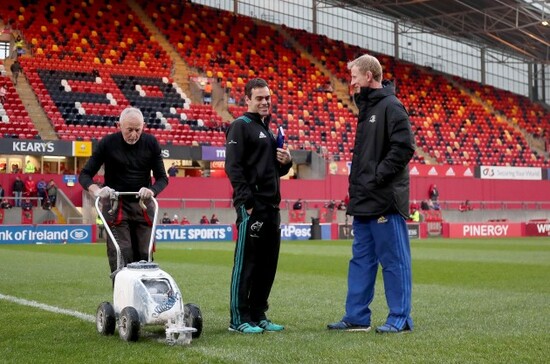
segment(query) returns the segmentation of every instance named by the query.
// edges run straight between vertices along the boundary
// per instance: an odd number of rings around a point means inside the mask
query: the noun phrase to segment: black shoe
[[[353,332],[368,332],[372,329],[370,325],[355,325],[345,321],[339,321],[339,322],[328,324],[327,327],[328,330],[342,331]]]

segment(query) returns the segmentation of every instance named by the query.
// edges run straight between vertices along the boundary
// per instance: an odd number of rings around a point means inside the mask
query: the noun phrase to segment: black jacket
[[[93,182],[93,178],[103,164],[105,171],[105,185],[110,187],[119,192],[137,192],[143,187],[150,188],[156,196],[169,184],[165,169],[159,143],[153,135],[142,133],[137,143],[130,145],[124,141],[120,131],[106,136],[100,140],[92,155],[79,175],[79,182],[86,191]],[[153,185],[151,179],[151,170],[155,180]]]
[[[397,98],[393,87],[390,82],[384,81],[382,89],[362,88],[355,98],[359,111],[358,121],[349,182],[349,192],[350,200],[347,211],[349,215],[368,217],[379,217],[384,214],[393,213],[398,213],[407,219],[409,215],[409,180],[408,163],[414,154],[415,146],[414,138],[407,113],[401,102]]]
[[[16,179],[13,184],[12,190],[14,191],[12,192],[23,192],[25,188],[24,182],[23,181],[19,179],[19,180]]]
[[[278,210],[281,198],[280,193],[280,177],[288,173],[292,163],[281,165],[276,159],[276,152],[277,146],[275,136],[269,128],[269,116],[264,125],[258,113],[247,113],[231,123],[226,134],[226,151],[225,170],[231,182],[233,189],[233,203],[236,208],[242,205],[247,209],[255,207],[270,207]]]

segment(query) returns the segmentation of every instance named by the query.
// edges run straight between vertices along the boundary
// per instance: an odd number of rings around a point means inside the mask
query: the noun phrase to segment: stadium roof
[[[550,64],[550,3],[546,0],[324,0],[324,2],[335,6],[348,8],[352,7],[356,10],[369,13],[375,12],[411,23],[421,27],[425,30],[452,37],[465,38],[481,46],[485,45],[515,54],[522,58],[546,64]]]

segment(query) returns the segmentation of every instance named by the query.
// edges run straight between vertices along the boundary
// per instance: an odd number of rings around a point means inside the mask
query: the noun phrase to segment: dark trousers
[[[121,254],[121,268],[132,262],[136,262],[142,260],[148,260],[149,252],[149,243],[152,230],[152,222],[154,214],[152,203],[151,202],[145,212],[139,205],[139,201],[132,196],[132,198],[123,198],[119,199],[118,209],[111,215],[107,212],[110,208],[109,200],[103,201],[103,214],[114,237],[120,248]],[[117,252],[112,240],[108,234],[107,239],[107,252],[111,273],[117,270]]]
[[[280,245],[280,214],[278,210],[261,211],[255,208],[250,216],[246,212],[243,205],[237,210],[237,222],[238,236],[235,248],[234,259],[234,265],[232,273],[230,291],[230,316],[231,324],[237,326],[246,322],[258,322],[266,317],[265,313],[268,309],[268,299],[276,274]]]
[[[99,224],[97,225],[98,229],[98,237],[102,239],[104,238],[104,236],[105,228],[103,224]]]

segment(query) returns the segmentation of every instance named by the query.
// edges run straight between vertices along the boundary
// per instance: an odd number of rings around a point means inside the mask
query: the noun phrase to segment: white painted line
[[[90,315],[82,313],[77,311],[65,309],[37,302],[19,298],[14,296],[4,295],[0,293],[0,299],[23,305],[41,309],[47,311],[72,316],[84,320],[84,321],[95,322],[95,316]]]

